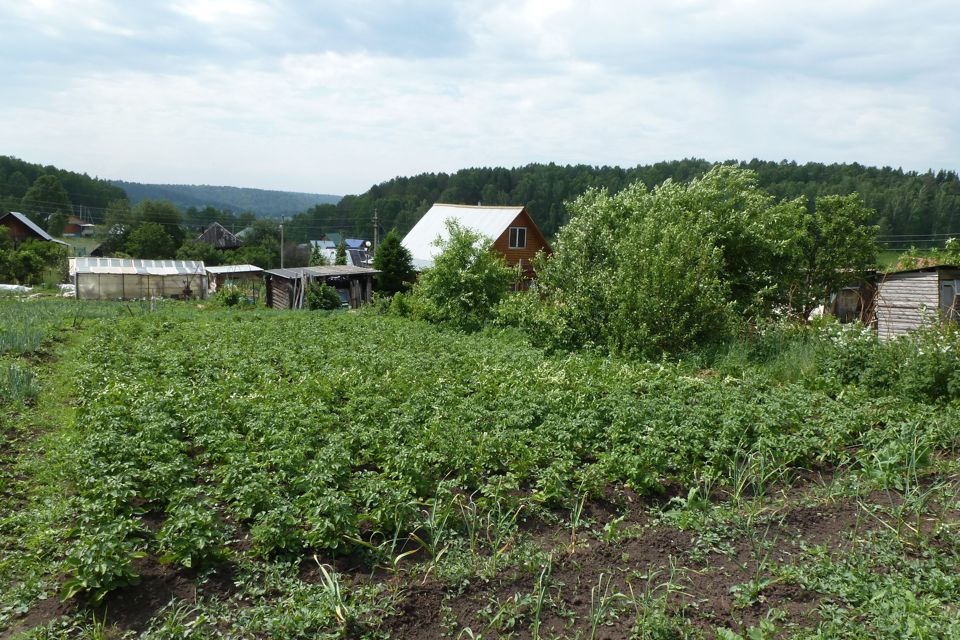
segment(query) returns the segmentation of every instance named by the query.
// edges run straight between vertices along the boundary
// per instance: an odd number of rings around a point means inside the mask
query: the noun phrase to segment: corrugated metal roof
[[[325,266],[305,267],[268,270],[266,273],[289,279],[300,278],[304,273],[314,276],[362,275],[368,275],[379,273],[377,270],[349,265],[327,265]]]
[[[247,273],[254,272],[262,272],[263,269],[254,265],[246,264],[241,265],[227,265],[206,267],[207,272],[213,274]]]
[[[452,218],[464,226],[495,241],[525,208],[521,206],[479,206],[435,204],[424,215],[401,242],[410,251],[414,266],[420,268],[432,266],[433,258],[440,252],[440,248],[434,245],[438,238],[446,240],[448,236],[445,221]]]
[[[28,217],[24,214],[14,211],[10,211],[8,215],[12,216],[29,228],[43,239],[49,241],[69,246],[67,242],[55,239],[37,225]],[[1,220],[7,216],[0,216],[0,220]]]
[[[203,274],[205,270],[204,263],[199,261],[167,260],[150,260],[88,257],[70,258],[70,274],[80,273],[95,274],[152,275],[158,276]]]

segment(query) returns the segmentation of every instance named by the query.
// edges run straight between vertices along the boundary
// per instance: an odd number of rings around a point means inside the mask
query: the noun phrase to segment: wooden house
[[[881,338],[893,338],[926,325],[940,322],[946,319],[957,320],[960,307],[960,267],[941,265],[879,275],[876,282],[875,314],[877,331]]]
[[[435,244],[438,239],[445,240],[448,236],[445,222],[451,218],[465,227],[492,239],[494,251],[502,255],[510,267],[519,267],[527,281],[535,277],[532,262],[533,257],[540,251],[551,253],[550,246],[524,206],[481,206],[434,204],[403,239],[403,244],[411,253],[414,265],[418,270],[432,266],[434,257],[441,251]]]
[[[19,212],[10,212],[0,216],[0,227],[4,227],[8,230],[9,236],[15,246],[27,240],[33,239],[52,242],[67,246],[67,243],[53,238],[49,234],[36,224],[27,216]]]
[[[344,305],[354,309],[372,299],[373,277],[379,271],[350,265],[331,265],[327,266],[305,267],[267,270],[264,275],[266,286],[266,298],[267,306],[278,309],[301,309],[305,307],[306,291],[310,284],[322,282],[336,289]]]
[[[230,250],[239,248],[242,244],[241,240],[235,235],[224,227],[218,222],[213,222],[207,228],[197,239],[197,240],[210,245],[219,250]]]

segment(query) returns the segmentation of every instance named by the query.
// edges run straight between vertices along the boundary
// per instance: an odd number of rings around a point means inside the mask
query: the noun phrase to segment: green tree
[[[155,222],[147,222],[140,225],[130,233],[125,246],[126,252],[135,258],[150,259],[168,259],[173,258],[177,248],[175,241],[163,226]]]
[[[400,236],[395,229],[391,229],[377,248],[373,260],[373,267],[381,272],[376,275],[378,290],[391,295],[406,291],[415,278],[415,272],[412,265],[412,257],[408,249],[403,246]]]
[[[207,266],[217,266],[223,262],[223,253],[208,243],[198,240],[188,240],[179,247],[176,252],[176,259],[183,260],[201,261]]]
[[[23,196],[21,203],[25,214],[35,222],[45,226],[49,218],[56,213],[67,215],[73,210],[67,192],[56,175],[44,174],[37,178]]]
[[[185,232],[181,226],[183,219],[181,212],[176,206],[169,202],[160,200],[144,200],[137,203],[131,211],[131,217],[136,228],[147,223],[152,223],[161,226],[172,240],[174,248],[170,255],[184,242]]]
[[[67,216],[63,213],[58,211],[51,216],[48,223],[47,230],[50,235],[54,237],[61,237],[64,233],[68,220]]]
[[[790,271],[785,277],[793,276],[788,280],[791,296],[791,305],[805,320],[814,308],[843,286],[862,279],[877,263],[876,239],[877,227],[867,224],[874,212],[863,204],[858,193],[845,196],[825,196],[817,198],[814,210],[803,216],[803,235],[795,245],[796,254]]]
[[[441,251],[435,258],[432,268],[424,270],[411,292],[417,314],[431,321],[446,324],[467,331],[477,330],[493,317],[494,309],[509,291],[510,285],[517,280],[518,274],[508,266],[502,256],[492,250],[492,240],[449,219],[446,223],[449,239],[436,241]]]
[[[346,247],[345,243],[342,239],[336,247],[335,262],[336,265],[346,265],[347,260]]]

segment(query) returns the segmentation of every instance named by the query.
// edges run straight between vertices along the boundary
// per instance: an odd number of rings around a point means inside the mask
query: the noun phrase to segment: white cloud
[[[337,23],[295,24],[299,8],[293,3],[203,1],[177,4],[183,24],[107,20],[108,1],[76,0],[70,6],[110,28],[136,29],[155,35],[150,46],[104,68],[103,58],[62,75],[46,66],[39,75],[50,86],[19,101],[0,102],[0,133],[7,153],[118,178],[158,181],[222,183],[331,192],[355,192],[393,176],[479,165],[514,165],[542,161],[627,165],[688,156],[847,161],[920,168],[958,168],[960,118],[952,108],[959,99],[957,14],[949,4],[920,1],[906,8],[887,0],[848,2],[640,2],[470,2],[460,5],[452,22],[427,25],[433,10],[429,3],[417,2],[415,15],[392,3],[335,6]],[[469,34],[462,47],[431,49],[429,36],[396,35],[398,47],[388,42],[392,23],[408,28]],[[197,28],[195,50],[164,47],[160,35],[180,32],[189,24]],[[350,31],[350,46],[333,46],[334,24]],[[33,20],[53,6],[35,1]]]

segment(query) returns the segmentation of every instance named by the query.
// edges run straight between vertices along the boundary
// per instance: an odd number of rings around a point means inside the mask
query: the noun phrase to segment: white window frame
[[[510,249],[525,249],[527,246],[527,239],[528,229],[524,226],[515,226],[509,228],[508,245]],[[523,233],[523,243],[520,245],[519,238],[521,229]]]

